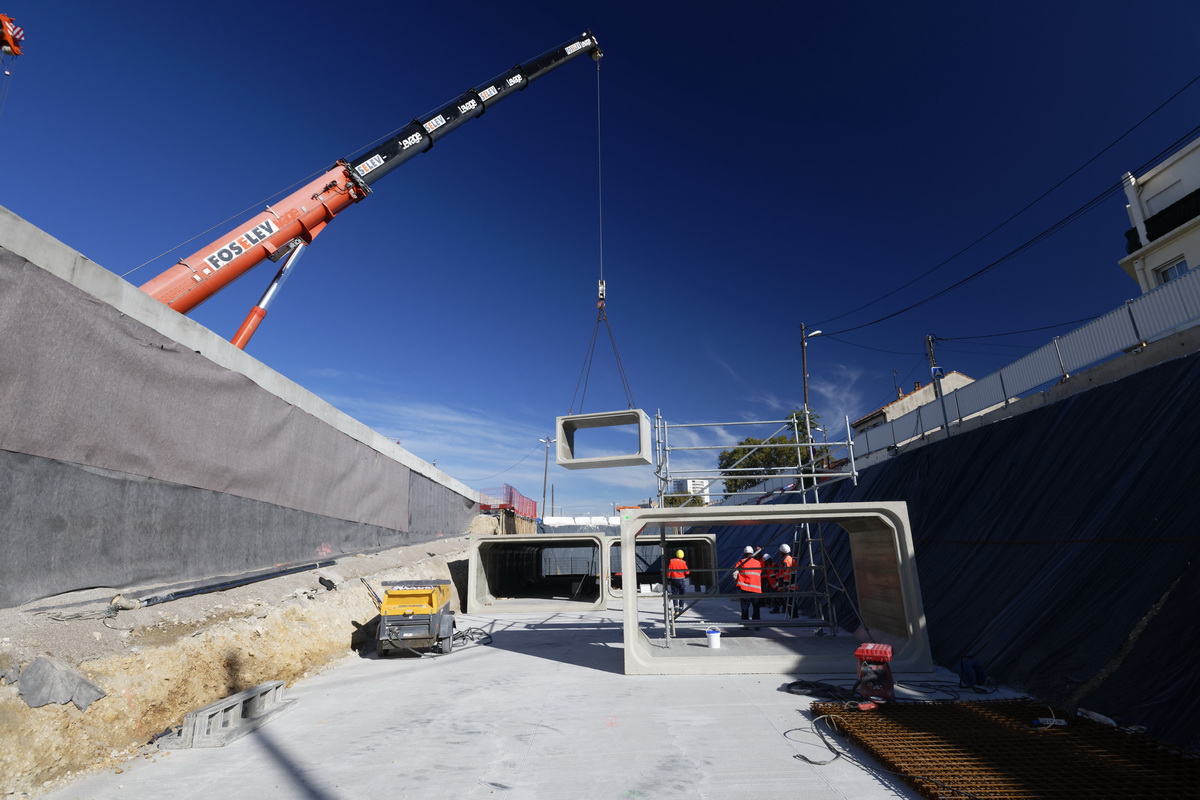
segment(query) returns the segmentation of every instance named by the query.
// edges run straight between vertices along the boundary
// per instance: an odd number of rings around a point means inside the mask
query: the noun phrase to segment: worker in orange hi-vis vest
[[[782,557],[777,567],[777,591],[784,593],[790,593],[795,589],[796,575],[796,560],[791,554],[791,546],[785,543],[780,546],[779,553]],[[781,607],[789,612],[790,616],[795,617],[794,598],[780,598],[782,602]]]
[[[669,591],[674,596],[673,607],[675,616],[678,617],[683,612],[683,603],[679,598],[686,592],[686,579],[690,573],[688,566],[684,558],[683,550],[677,550],[674,557],[668,562],[667,575]]]
[[[737,590],[742,593],[741,604],[741,620],[749,619],[758,620],[760,616],[762,585],[761,581],[762,573],[762,564],[755,556],[755,548],[749,545],[744,548],[744,557],[735,564],[734,575],[737,582]]]

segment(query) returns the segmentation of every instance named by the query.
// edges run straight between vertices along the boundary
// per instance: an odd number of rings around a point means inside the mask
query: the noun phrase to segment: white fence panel
[[[1189,272],[1025,356],[996,372],[946,395],[946,414],[954,421],[999,404],[1075,371],[1115,355],[1144,341],[1148,341],[1200,319],[1200,268]],[[865,455],[921,436],[944,425],[940,401],[935,400],[903,416],[858,435],[855,443],[859,452]]]
[[[1193,269],[1176,279],[1128,303],[1139,334],[1144,339],[1151,339],[1158,335],[1174,329],[1184,322],[1200,317],[1200,270]]]
[[[1126,307],[1121,307],[1060,338],[1059,343],[1066,372],[1074,372],[1130,347],[1135,346],[1141,341],[1133,326],[1132,320]]]

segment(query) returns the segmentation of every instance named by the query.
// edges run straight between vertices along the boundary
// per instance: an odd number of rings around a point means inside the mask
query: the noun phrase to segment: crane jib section
[[[469,91],[442,107],[408,124],[397,134],[381,144],[352,159],[351,164],[356,174],[369,185],[416,155],[430,149],[434,143],[470,119],[480,116],[489,108],[514,92],[522,90],[532,81],[580,55],[587,53],[599,53],[597,42],[589,33],[516,67]]]
[[[309,244],[340,211],[370,194],[370,185],[417,154],[429,150],[433,143],[517,90],[522,90],[532,81],[584,53],[598,59],[601,53],[595,38],[588,32],[524,64],[517,65],[489,82],[468,91],[446,105],[404,126],[398,134],[346,161],[340,161],[316,179],[196,253],[185,258],[139,288],[185,314],[266,259],[277,260],[301,243]]]

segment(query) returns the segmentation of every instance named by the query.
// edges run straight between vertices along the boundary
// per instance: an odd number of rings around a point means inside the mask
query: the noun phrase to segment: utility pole
[[[931,378],[934,388],[935,396],[939,398],[943,414],[944,428],[946,436],[950,435],[947,409],[941,383],[943,376],[943,369],[937,365],[934,349],[936,338],[933,334],[927,334],[926,339],[927,353],[930,364]]]
[[[936,337],[929,333],[926,337],[926,344],[927,358],[930,364],[931,378],[934,384],[935,397],[941,397],[941,390],[937,361],[936,363],[935,346]]]

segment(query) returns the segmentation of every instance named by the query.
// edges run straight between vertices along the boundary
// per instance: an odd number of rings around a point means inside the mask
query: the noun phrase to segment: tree
[[[664,507],[702,507],[704,504],[703,498],[699,495],[674,495],[663,497],[663,503]]]
[[[803,448],[799,451],[794,447],[757,447],[761,445],[783,445],[809,442],[802,409],[790,413],[788,419],[794,420],[793,433],[775,436],[765,440],[749,437],[739,441],[736,448],[719,453],[717,466],[725,476],[724,480],[726,492],[733,493],[753,488],[770,476],[781,473],[792,474],[813,469],[812,464],[825,458],[824,448]],[[810,427],[816,426],[818,417],[811,409],[808,413]],[[805,464],[797,463],[802,458]]]

